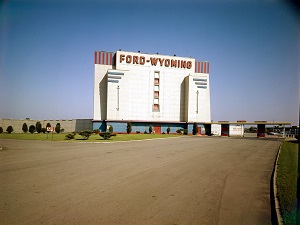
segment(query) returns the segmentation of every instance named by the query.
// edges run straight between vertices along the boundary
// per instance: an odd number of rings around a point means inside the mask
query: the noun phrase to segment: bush
[[[28,131],[28,127],[26,123],[24,123],[22,127],[22,131],[25,133],[29,132]]]
[[[44,133],[46,133],[46,128],[41,128],[41,132]]]
[[[127,125],[127,130],[126,128],[127,134],[130,134],[132,130],[132,127],[131,122],[128,122]]]
[[[56,133],[60,133],[61,129],[60,123],[57,123],[55,127],[55,131]]]
[[[8,132],[6,133],[10,133],[9,134],[13,132],[13,127],[12,126],[8,126],[6,130]]]
[[[38,122],[40,121],[36,122],[35,128],[36,128],[37,133],[41,133],[42,131],[42,126],[40,122]]]
[[[193,126],[193,130],[192,131],[193,135],[196,135],[198,132],[198,126],[196,122],[194,122]]]
[[[295,135],[295,137],[298,141],[299,139],[299,135],[297,135],[299,134]]]
[[[89,139],[90,135],[91,137],[92,131],[90,130],[84,130],[86,131],[82,131],[78,134],[81,135],[85,140]]]
[[[109,128],[109,132],[112,133],[113,133],[113,126],[110,125]]]
[[[4,128],[0,127],[0,133],[3,133],[3,129]]]
[[[179,129],[176,131],[178,134],[182,134],[187,135],[188,133],[187,129]]]
[[[167,134],[171,133],[170,132],[170,125],[167,129]]]
[[[100,131],[99,129],[95,129],[94,131],[93,129],[93,133],[97,134],[101,132]]]
[[[99,134],[104,140],[107,140],[111,138],[109,137],[115,136],[117,135],[110,132],[104,132]]]
[[[46,126],[46,130],[49,134],[49,131],[47,131],[47,127],[50,127],[51,129],[51,124],[48,122]]]
[[[150,124],[149,129],[149,133],[151,134],[153,130],[152,126]]]
[[[72,133],[68,133],[70,134],[65,135],[65,139],[67,140],[74,139],[76,134]]]
[[[144,131],[144,134],[147,134],[147,131]]]
[[[29,127],[29,131],[32,135],[34,133],[36,129],[34,125],[32,125]]]

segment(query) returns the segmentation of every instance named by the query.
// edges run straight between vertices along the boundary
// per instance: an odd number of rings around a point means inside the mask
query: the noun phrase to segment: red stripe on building
[[[96,64],[96,60],[97,52],[94,52],[94,64]]]
[[[98,53],[98,64],[100,64],[100,59],[101,55],[99,51]]]
[[[104,63],[105,55],[103,51],[101,57],[102,58],[101,61],[102,61],[101,64],[104,65]]]
[[[209,63],[207,63],[207,73],[209,73]]]
[[[202,71],[202,62],[199,62],[199,73],[203,72]]]
[[[204,62],[204,73],[206,73],[206,62]]]
[[[106,65],[109,65],[108,60],[108,54],[110,53],[106,53]]]
[[[114,64],[112,62],[112,55],[114,54],[110,53],[110,65]]]

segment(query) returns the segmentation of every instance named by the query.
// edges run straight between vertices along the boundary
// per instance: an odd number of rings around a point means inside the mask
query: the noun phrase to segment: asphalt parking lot
[[[270,180],[275,158],[281,142],[277,139],[202,137],[183,137],[179,138],[162,139],[116,143],[76,143],[60,142],[0,140],[0,147],[4,147],[0,152],[0,224],[57,224],[125,224],[169,224],[173,225],[186,224],[271,224],[270,193]]]

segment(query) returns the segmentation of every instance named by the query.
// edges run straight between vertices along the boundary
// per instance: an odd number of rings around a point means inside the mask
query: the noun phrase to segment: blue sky
[[[300,43],[299,18],[291,6],[281,1],[271,0],[217,1],[194,1],[190,0],[180,1],[140,1],[136,0],[124,1],[68,0],[58,1],[11,0],[0,2],[0,118],[65,119],[93,117],[93,79],[94,73],[93,56],[94,50],[114,51],[121,49],[127,51],[140,51],[144,53],[156,53],[189,57],[210,62],[211,108],[212,120],[248,120],[289,121],[294,125],[298,124],[299,101]]]

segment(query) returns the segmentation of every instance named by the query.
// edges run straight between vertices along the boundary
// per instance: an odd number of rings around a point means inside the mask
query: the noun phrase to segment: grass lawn
[[[297,200],[297,179],[298,173],[297,169],[298,151],[298,144],[293,142],[285,141],[282,145],[281,152],[279,156],[277,172],[277,182],[276,182],[280,207],[281,207],[281,211],[284,225],[296,224]]]
[[[53,134],[49,133],[47,138],[47,134],[39,133],[41,134],[35,133],[34,134],[28,133],[13,133],[9,134],[5,133],[1,133],[3,134],[0,134],[0,139],[6,139],[27,140],[35,140],[52,141],[52,137],[53,137],[53,141],[59,141],[80,142],[84,141],[89,142],[108,142],[121,141],[138,140],[151,139],[158,138],[179,137],[180,137],[180,135],[172,134],[117,134],[117,136],[111,137],[112,138],[108,140],[104,140],[97,134],[92,134],[88,140],[83,140],[83,137],[78,134],[76,134],[75,139],[71,140],[65,140],[65,136],[67,133],[60,134],[54,133]]]

